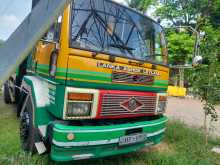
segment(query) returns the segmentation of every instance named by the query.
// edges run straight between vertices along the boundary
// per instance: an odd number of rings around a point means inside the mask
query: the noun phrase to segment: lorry
[[[48,153],[53,161],[67,161],[98,158],[132,152],[160,143],[164,136],[166,128],[167,117],[164,115],[167,103],[167,92],[169,73],[167,49],[164,31],[160,24],[139,12],[130,8],[109,0],[74,0],[67,6],[37,43],[28,57],[18,69],[15,76],[11,76],[4,86],[4,98],[6,103],[17,103],[17,115],[20,116],[20,136],[22,149],[29,152]]]

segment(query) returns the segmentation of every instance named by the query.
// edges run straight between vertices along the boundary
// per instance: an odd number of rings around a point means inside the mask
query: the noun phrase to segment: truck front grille
[[[155,114],[156,104],[157,100],[156,95],[147,95],[143,96],[133,95],[111,94],[104,94],[102,100],[102,109],[100,115],[100,117],[117,117],[119,118],[125,116],[138,116],[138,115],[142,116],[147,115],[153,115]],[[129,101],[132,100],[134,103],[136,100],[136,107],[132,108],[126,107],[126,105],[129,105]]]
[[[121,83],[136,84],[150,85],[153,84],[154,80],[154,76],[145,75],[133,74],[126,73],[122,72],[113,72],[112,75],[112,81],[116,83]]]

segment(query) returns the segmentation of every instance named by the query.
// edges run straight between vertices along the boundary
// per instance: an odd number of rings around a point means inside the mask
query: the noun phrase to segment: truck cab
[[[32,152],[36,150],[40,153],[48,151],[52,159],[56,161],[66,161],[104,157],[131,152],[160,143],[164,135],[167,119],[164,115],[167,101],[167,91],[169,75],[169,69],[167,63],[167,51],[163,28],[156,22],[137,11],[108,0],[74,0],[55,21],[53,25],[37,44],[28,59],[26,72],[21,85],[19,108],[19,113],[21,117],[21,140],[23,149]]]

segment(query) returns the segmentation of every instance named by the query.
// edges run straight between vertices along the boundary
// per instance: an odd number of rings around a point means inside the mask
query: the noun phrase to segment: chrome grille
[[[122,72],[113,72],[112,75],[112,81],[114,82],[121,83],[136,84],[150,85],[153,84],[154,80],[154,76],[145,75],[133,74],[126,73]]]
[[[103,95],[102,106],[102,110],[100,116],[103,117],[113,116],[126,115],[142,115],[146,114],[147,115],[151,115],[155,114],[156,104],[156,96],[139,96],[127,95],[109,94],[105,94]],[[134,98],[141,102],[143,105],[141,108],[136,111],[132,112],[127,110],[120,105],[127,100],[131,99],[129,98]]]

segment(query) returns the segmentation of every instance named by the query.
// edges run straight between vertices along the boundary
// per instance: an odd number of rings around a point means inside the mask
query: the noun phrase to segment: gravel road
[[[202,108],[202,104],[199,100],[190,98],[180,98],[170,97],[168,101],[167,112],[166,110],[167,116],[171,119],[177,119],[182,121],[186,124],[190,126],[197,127],[201,128],[203,126],[204,116],[203,110]],[[212,124],[213,126],[210,132],[211,135],[220,137],[220,107],[217,107],[217,109],[219,116],[219,120],[216,122],[215,122]]]

